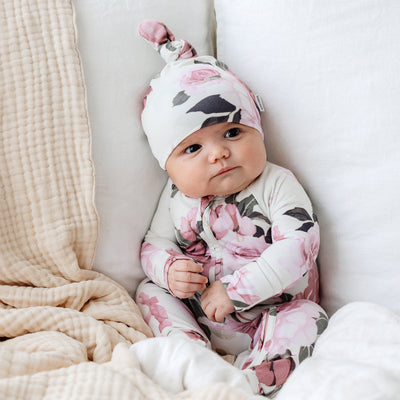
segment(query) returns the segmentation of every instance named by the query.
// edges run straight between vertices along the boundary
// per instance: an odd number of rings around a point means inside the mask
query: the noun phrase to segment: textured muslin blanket
[[[0,7],[0,336],[0,399],[168,399],[178,398],[161,389],[142,373],[128,349],[129,345],[152,335],[134,303],[122,286],[91,270],[98,232],[98,219],[94,203],[94,170],[91,158],[91,142],[82,71],[77,47],[72,0],[1,0]],[[219,384],[199,390],[184,392],[177,397],[184,399],[243,399],[243,393]]]

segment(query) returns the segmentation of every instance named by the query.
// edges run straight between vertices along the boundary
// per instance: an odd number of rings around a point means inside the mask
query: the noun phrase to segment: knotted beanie
[[[162,70],[158,76],[150,81],[150,90],[145,99],[142,115],[142,125],[153,153],[163,170],[170,154],[179,143],[191,134],[202,128],[219,123],[228,122],[239,123],[256,129],[263,135],[260,117],[260,111],[253,93],[244,83],[233,74],[225,64],[211,56],[198,56],[192,45],[184,40],[176,40],[172,32],[161,22],[150,20],[144,20],[139,27],[139,34],[149,42],[160,54],[166,62],[166,66]]]

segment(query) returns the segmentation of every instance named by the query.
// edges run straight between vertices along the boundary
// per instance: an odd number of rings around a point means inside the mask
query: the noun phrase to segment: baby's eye
[[[238,128],[232,128],[228,130],[225,134],[225,138],[233,138],[239,135],[240,131],[240,129]]]
[[[183,151],[186,153],[191,154],[189,153],[193,153],[195,152],[201,148],[201,146],[197,144],[194,144],[189,146]]]

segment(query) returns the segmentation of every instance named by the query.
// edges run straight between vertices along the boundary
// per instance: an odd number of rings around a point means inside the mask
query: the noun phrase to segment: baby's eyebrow
[[[194,144],[197,144],[190,140],[182,140],[184,141],[180,142],[176,148],[182,149],[180,148],[185,148]]]
[[[189,140],[186,138],[177,145],[173,151],[174,152],[179,153],[185,150],[186,150],[187,147],[192,146],[198,144],[195,142],[191,142],[193,141]]]
[[[189,145],[197,144],[198,140],[196,137],[194,140],[194,138],[190,136],[188,137],[187,137],[180,142],[177,147],[187,147]]]

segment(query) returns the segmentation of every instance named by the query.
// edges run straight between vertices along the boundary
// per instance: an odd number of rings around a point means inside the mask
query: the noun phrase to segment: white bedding
[[[400,248],[399,243],[400,214],[396,208],[400,198],[400,174],[394,172],[400,170],[400,73],[400,46],[394,38],[400,37],[400,2],[396,0],[300,0],[215,0],[217,28],[217,55],[262,98],[266,111],[262,116],[269,160],[290,169],[298,178],[309,195],[320,223],[321,241],[319,260],[322,293],[321,304],[330,316],[343,305],[355,301],[367,301],[381,304],[400,314],[400,304],[398,297]]]
[[[316,345],[313,356],[302,363],[293,373],[277,396],[277,400],[371,400],[400,400],[400,317],[383,307],[372,303],[355,302],[344,306],[333,315],[326,330],[322,335]]]
[[[318,340],[312,357],[305,360],[292,374],[275,397],[276,400],[399,400],[400,398],[400,317],[385,307],[367,302],[353,302],[343,307],[333,315],[326,330]],[[131,351],[139,362],[142,371],[163,388],[173,393],[178,393],[185,389],[193,391],[208,384],[223,382],[226,388],[236,387],[242,388],[244,399],[249,392],[249,388],[244,379],[245,375],[240,373],[215,355],[206,355],[207,350],[196,344],[190,345],[171,338],[156,338],[136,343],[131,347]],[[148,356],[155,353],[159,356],[155,359]],[[173,365],[173,373],[169,365]]]

